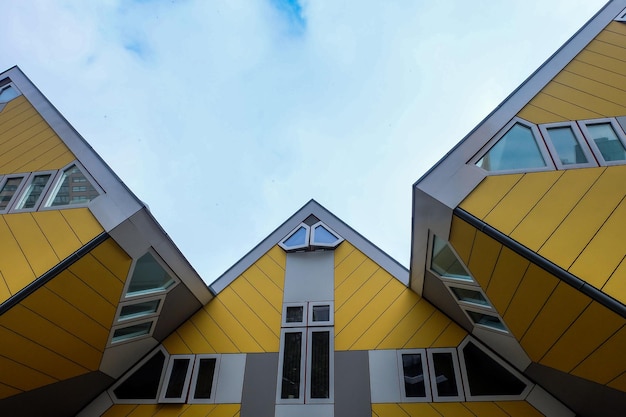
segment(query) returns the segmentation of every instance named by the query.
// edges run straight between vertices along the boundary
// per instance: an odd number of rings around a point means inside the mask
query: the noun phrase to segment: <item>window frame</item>
[[[539,129],[547,146],[549,152],[553,157],[552,159],[558,170],[563,170],[575,168],[579,168],[598,167],[598,159],[590,147],[590,145],[586,139],[577,123],[572,121],[568,122],[561,122],[542,124],[538,126]],[[587,163],[565,164],[561,162],[560,157],[549,133],[549,129],[559,128],[563,128],[565,127],[569,127],[581,147],[581,149],[588,161]]]
[[[291,302],[283,304],[282,319],[281,327],[287,327],[291,328],[296,327],[306,327],[307,323],[308,313],[307,302]],[[287,307],[302,307],[303,313],[303,320],[300,322],[286,322],[287,314]]]
[[[315,327],[334,326],[334,303],[330,301],[317,301],[313,302],[308,302],[307,326],[311,327]],[[329,306],[329,321],[313,321],[313,308],[317,306],[325,306]]]
[[[11,203],[8,212],[13,213],[31,212],[38,211],[44,198],[51,186],[58,171],[50,170],[47,171],[38,171],[29,173],[25,179],[18,195]],[[18,206],[23,203],[28,196],[29,189],[36,177],[44,176],[49,174],[50,176],[41,193],[32,207],[26,208],[19,208]]]
[[[157,296],[164,296],[181,282],[178,277],[161,257],[153,247],[149,247],[142,255],[132,260],[131,268],[129,269],[121,298],[120,303],[128,302],[128,301]],[[139,259],[146,255],[149,252],[153,258],[168,274],[173,280],[172,284],[165,288],[128,294],[128,290],[132,280],[132,276],[135,270],[136,265]]]
[[[0,180],[0,190],[2,190],[6,183],[11,179],[17,178],[21,178],[20,184],[17,187],[4,209],[0,209],[0,213],[8,213],[12,207],[15,203],[18,197],[21,193],[26,183],[30,173],[19,173],[15,174],[7,174],[3,176]]]
[[[334,248],[338,246],[344,239],[336,232],[326,224],[321,221],[319,221],[314,224],[310,226],[310,230],[309,243],[311,247],[320,248]],[[319,243],[315,241],[315,229],[320,226],[321,226],[337,238],[334,242],[330,243]]]
[[[404,349],[396,351],[397,369],[400,384],[400,394],[401,402],[432,402],[432,396],[430,378],[426,350],[427,349],[422,348],[418,349]],[[405,354],[421,354],[420,358],[422,363],[422,368],[424,380],[425,393],[425,397],[407,397],[406,393],[404,369],[402,355]]]
[[[444,281],[444,284],[456,302],[461,306],[473,308],[483,309],[489,312],[496,312],[492,305],[489,299],[484,291],[481,286],[464,284],[459,282]],[[453,288],[463,289],[477,292],[481,294],[487,302],[489,304],[485,305],[471,302],[471,301],[460,300],[454,292]]]
[[[136,321],[140,321],[149,318],[154,317],[159,315],[162,309],[165,298],[165,293],[160,295],[152,296],[129,300],[125,300],[119,303],[116,313],[114,321],[115,324],[130,323]],[[141,303],[155,300],[160,300],[159,304],[155,312],[148,313],[137,316],[126,318],[122,318],[120,317],[123,307]]]
[[[304,381],[305,389],[305,403],[312,404],[323,404],[334,403],[334,327],[328,326],[316,326],[307,328],[306,349],[306,365],[305,376],[306,380]],[[311,381],[312,367],[312,361],[313,355],[309,353],[312,352],[312,332],[329,332],[329,398],[311,398],[311,393],[312,385]]]
[[[167,366],[170,354],[167,351],[161,344],[157,348],[143,358],[129,370],[113,385],[108,389],[108,393],[114,404],[157,404],[163,383],[165,374],[165,370]],[[160,378],[156,394],[154,399],[120,399],[116,396],[114,391],[121,385],[140,368],[154,356],[158,351],[162,352],[165,358],[160,374]]]
[[[310,245],[311,230],[310,226],[304,223],[301,223],[282,239],[280,240],[279,245],[282,249],[289,252],[291,251],[295,251],[307,249]],[[304,244],[292,246],[288,246],[284,243],[288,240],[302,228],[305,228],[306,233],[305,240]]]
[[[509,335],[510,333],[506,324],[502,318],[499,314],[495,309],[490,310],[486,309],[466,306],[460,307],[472,325],[488,330],[496,332],[500,334],[505,334]],[[474,320],[468,312],[472,312],[480,314],[497,318],[503,325],[504,329],[494,327],[480,323],[475,322]]]
[[[0,81],[0,94],[4,90],[10,87],[14,89],[18,94],[13,98],[9,100],[5,101],[0,101],[0,111],[2,111],[6,105],[7,104],[13,100],[23,95],[23,94],[19,88],[17,87],[15,83],[8,78],[6,78]],[[1,83],[6,80],[8,80],[9,81],[3,84]]]
[[[195,363],[195,359],[196,355],[192,354],[176,354],[174,355],[170,355],[167,361],[166,370],[160,389],[157,403],[170,403],[181,404],[186,402],[188,397],[192,373]],[[182,389],[181,390],[181,396],[177,397],[165,397],[169,384],[171,381],[172,373],[174,365],[177,360],[184,360],[186,359],[189,361],[185,372],[185,376]]]
[[[428,348],[426,351],[428,362],[428,370],[431,383],[431,393],[433,402],[464,402],[465,398],[458,354],[457,348]],[[433,355],[438,353],[451,353],[453,364],[453,369],[456,380],[456,387],[459,395],[455,396],[440,396],[438,392],[436,378],[436,371],[434,365],[434,360]]]
[[[132,342],[146,338],[152,337],[158,318],[157,316],[151,318],[142,320],[136,320],[128,322],[117,323],[116,325],[111,328],[108,339],[107,343],[107,347],[116,346]],[[146,333],[131,337],[126,338],[121,340],[114,340],[115,331],[119,329],[125,328],[146,323],[151,322],[150,330]]]
[[[276,404],[304,404],[306,395],[305,386],[307,352],[308,336],[306,327],[290,327],[281,329],[280,340],[279,358],[277,378]],[[302,335],[300,366],[299,398],[282,398],[282,389],[284,364],[285,336],[286,333],[301,333]]]
[[[195,354],[195,360],[193,364],[193,370],[189,387],[188,386],[189,391],[187,403],[192,404],[213,404],[216,402],[217,384],[221,361],[221,354]],[[197,384],[201,359],[215,359],[216,361],[213,376],[210,398],[195,398],[195,389]]]
[[[59,170],[54,177],[52,182],[43,199],[40,203],[40,208],[38,209],[42,211],[47,210],[54,210],[84,207],[88,206],[91,202],[106,193],[98,183],[78,160],[74,160]],[[61,185],[61,180],[65,171],[69,169],[74,165],[78,168],[89,183],[96,191],[99,194],[91,200],[83,203],[52,206],[51,205]]]
[[[538,128],[534,123],[527,121],[519,117],[514,117],[471,158],[468,162],[469,165],[473,165],[490,175],[496,175],[516,173],[537,172],[556,170],[553,160]],[[518,123],[521,125],[530,129],[534,137],[538,148],[546,164],[544,167],[497,170],[489,171],[477,165],[480,160],[495,146],[500,139],[504,136]]]
[[[462,283],[468,285],[472,284],[477,285],[476,279],[472,276],[467,267],[453,247],[450,245],[448,240],[437,236],[436,234],[431,231],[430,234],[427,249],[427,270],[443,281],[457,284]],[[434,244],[435,238],[440,239],[445,242],[446,246],[450,249],[458,262],[460,262],[466,273],[469,279],[458,278],[442,275],[432,268]]]
[[[615,161],[606,161],[600,150],[588,129],[588,125],[610,124],[614,132],[626,151],[626,136],[623,130],[615,118],[600,118],[598,119],[591,119],[576,121],[581,131],[587,140],[587,142],[597,161],[600,166],[607,166],[622,165],[626,164],[626,159]]]

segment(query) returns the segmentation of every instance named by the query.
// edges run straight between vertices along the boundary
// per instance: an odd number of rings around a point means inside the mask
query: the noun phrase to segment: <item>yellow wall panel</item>
[[[476,281],[480,284],[482,288],[487,288],[490,282],[491,276],[502,248],[502,245],[482,232],[477,232],[474,242],[472,252],[468,266],[469,270]]]
[[[190,319],[194,326],[200,331],[211,347],[217,353],[239,353],[240,351],[233,340],[229,337],[230,333],[228,328],[220,327],[224,325],[216,322],[213,317],[210,316],[205,307],[199,311]],[[187,341],[187,336],[182,337]]]
[[[282,287],[280,287],[271,279],[257,267],[253,265],[253,266],[247,269],[243,274],[243,278],[249,282],[251,286],[258,290],[268,302],[277,310],[282,311],[282,296],[283,292]],[[242,279],[240,276],[237,280]]]
[[[237,319],[234,315],[236,312],[229,310],[228,306],[221,302],[221,297],[218,296],[208,303],[205,309],[221,328],[226,329],[230,338],[241,352],[264,352],[263,348],[253,337]]]
[[[20,213],[18,214],[10,214],[3,216],[13,236],[17,242],[29,263],[36,276],[40,276],[58,263],[60,260],[56,255],[46,238],[30,213]]]
[[[388,404],[372,404],[372,410],[373,416],[380,417],[390,417],[394,416],[400,417],[411,416],[401,408],[399,404],[394,404],[390,403]]]
[[[47,128],[45,122],[41,121],[26,127],[22,125],[18,125],[3,134],[6,139],[1,143],[2,158],[0,164],[0,172],[7,173],[17,173],[33,171],[21,168],[35,157],[40,156],[42,151],[46,153],[60,142]]]
[[[536,251],[541,247],[568,214],[583,197],[586,192],[606,169],[603,168],[591,168],[587,169],[576,169],[566,170],[543,197],[526,215],[510,234],[512,238],[522,243],[531,250]]]
[[[463,405],[469,410],[476,416],[481,417],[511,417],[506,413],[493,402],[467,402]]]
[[[132,260],[130,257],[113,239],[109,238],[91,251],[90,254],[109,270],[120,282],[124,283],[127,278]]]
[[[626,90],[626,66],[623,67],[625,71],[620,73],[618,72],[612,71],[604,67],[600,67],[589,64],[577,58],[568,65],[566,71],[573,74],[590,79],[598,80],[617,89]]]
[[[142,404],[133,409],[128,415],[128,417],[153,417],[155,413],[159,411],[163,406],[159,404]]]
[[[551,348],[539,363],[568,373],[626,323],[625,319],[605,307],[594,301],[585,310]]]
[[[589,103],[598,111],[603,111],[609,114],[624,114],[622,109],[626,109],[626,100],[619,94],[624,92],[616,86],[606,84],[605,80],[598,81],[564,70],[553,80],[575,90],[582,95],[588,95],[592,97],[599,103],[596,107],[593,102]]]
[[[616,74],[626,74],[626,62],[615,57],[588,50],[582,50],[576,58],[575,61],[583,63],[595,68],[599,68]]]
[[[82,245],[74,233],[72,229],[58,210],[47,210],[45,211],[29,213],[33,218],[39,228],[45,236],[54,252],[59,260],[63,260],[79,249]]]
[[[522,337],[553,291],[559,282],[559,280],[544,270],[531,263],[523,278],[503,317],[508,327],[518,340]]]
[[[498,312],[502,313],[506,310],[530,264],[530,262],[506,247],[503,246],[499,256],[486,292],[489,299]]]
[[[46,375],[31,368],[24,366],[6,358],[0,356],[0,382],[22,391],[28,391],[57,381],[56,380]],[[10,383],[6,383],[5,379],[10,380]]]
[[[70,209],[62,210],[61,213],[66,220],[70,225],[76,235],[83,244],[87,243],[98,235],[104,231],[104,230],[90,211],[86,208],[78,208],[74,209]]]
[[[545,416],[541,413],[530,404],[524,401],[500,401],[495,404],[502,409],[508,414],[512,417],[541,417]]]
[[[0,399],[6,398],[21,393],[22,391],[10,386],[0,383]]]
[[[176,331],[169,335],[162,343],[165,348],[169,354],[189,354],[194,353],[185,343],[179,333],[180,327]],[[189,323],[184,323],[183,326],[187,325]],[[210,351],[214,353],[214,350]]]
[[[348,301],[353,294],[369,281],[373,274],[380,270],[379,266],[370,260],[362,262],[339,283],[337,279],[335,281],[335,309],[340,309],[346,301]]]
[[[461,327],[453,321],[450,321],[448,325],[432,344],[431,347],[455,347],[459,345],[463,339],[467,336],[467,332]]]
[[[338,288],[362,263],[366,261],[366,256],[358,250],[354,250],[340,263],[335,267],[335,278],[334,276],[335,284],[335,288]]]
[[[208,326],[210,319],[205,315],[199,315],[197,313],[194,317],[186,322],[178,328],[176,333],[180,336],[186,348],[190,350],[190,353],[198,354],[209,353],[214,353],[217,351],[208,340],[209,336],[213,341],[218,337],[227,338],[222,332],[221,330],[208,333]],[[165,340],[168,340],[174,336],[172,335]],[[237,350],[233,346],[233,350]],[[173,351],[169,353],[174,353]]]
[[[571,372],[573,375],[588,379],[602,384],[606,384],[623,373],[626,368],[626,355],[623,354],[626,352],[626,327],[623,327],[603,344]]]
[[[560,282],[530,327],[520,341],[521,344],[532,360],[538,362],[548,350],[576,319],[591,301],[590,298],[567,284]]]
[[[276,263],[269,255],[265,255],[258,260],[255,264],[256,268],[257,267],[267,276],[280,288],[284,288],[284,280],[285,268]]]
[[[421,298],[411,309],[408,313],[397,322],[377,347],[377,349],[397,349],[404,348],[409,340],[434,312],[435,308],[429,303],[425,299]]]
[[[286,254],[282,248],[281,248],[277,245],[276,245],[270,249],[267,253],[268,256],[272,258],[279,266],[281,268],[284,270],[286,267]]]
[[[616,299],[621,300],[626,300],[626,282],[623,278],[626,274],[626,257],[616,269],[610,278],[602,289],[606,294]]]
[[[431,404],[423,403],[402,403],[398,405],[402,411],[412,417],[439,417],[442,415],[435,410]],[[394,416],[393,414],[390,416]]]
[[[554,121],[563,120],[573,120],[590,119],[604,117],[604,115],[598,112],[592,111],[585,107],[583,103],[578,104],[572,103],[566,99],[553,96],[542,91],[533,98],[529,103],[539,108],[548,110],[552,113],[557,114],[559,118]],[[522,116],[522,111],[517,116]],[[528,121],[535,122],[534,120],[530,120]]]
[[[281,314],[282,314],[280,306],[271,303],[260,293],[261,289],[253,286],[244,276],[234,281],[229,287],[243,300],[250,306],[257,316],[261,318],[266,326],[277,336],[280,336],[281,318]]]
[[[522,174],[513,174],[509,175],[487,176],[461,203],[460,207],[474,216],[483,220],[500,201],[515,185],[522,177]]]
[[[334,251],[334,264],[335,268],[347,257],[355,250],[354,246],[347,241],[343,241]]]
[[[554,113],[543,108],[541,108],[529,102],[517,115],[518,117],[536,124],[547,123],[560,122],[569,120],[567,118]]]
[[[432,407],[444,417],[475,417],[463,404],[459,403],[431,403]]]
[[[450,230],[450,235],[449,242],[465,265],[469,264],[469,261],[476,233],[476,229],[468,223],[460,219],[456,216],[453,215]]]
[[[0,303],[8,299],[11,295],[11,293],[7,284],[7,282],[4,277],[0,268]]]
[[[126,417],[139,405],[122,404],[116,404],[107,410],[101,417]]]
[[[607,385],[611,388],[625,392],[626,392],[626,372],[609,382]]]
[[[614,116],[626,113],[626,108],[605,98],[598,97],[583,91],[579,90],[568,85],[561,84],[555,80],[544,88],[543,93],[580,106],[588,111],[596,113],[603,116]],[[590,86],[579,86],[582,88],[592,89]],[[576,117],[574,120],[582,119],[584,117]],[[614,94],[609,97],[614,100]]]
[[[13,236],[3,216],[0,216],[0,241],[2,241],[2,250],[0,250],[0,271],[7,287],[12,295],[14,294],[33,281],[36,277],[22,250]]]
[[[500,201],[484,219],[485,222],[495,227],[500,231],[508,235],[521,221],[526,215],[549,190],[564,172],[560,171],[549,171],[545,172],[525,174]]]
[[[405,348],[421,348],[432,347],[437,339],[443,334],[450,322],[449,318],[438,310],[436,310],[416,332],[405,346]]]

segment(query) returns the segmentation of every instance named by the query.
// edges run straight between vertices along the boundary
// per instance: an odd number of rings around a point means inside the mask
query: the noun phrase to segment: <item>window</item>
[[[7,176],[0,183],[0,212],[6,211],[11,205],[15,197],[21,189],[22,184],[23,185],[25,176]]]
[[[442,277],[457,280],[474,282],[474,281],[452,249],[446,241],[434,236],[432,246],[432,254],[430,266],[432,270]]]
[[[128,375],[123,378],[110,389],[118,403],[137,403],[155,401],[159,392],[161,377],[167,358],[167,353],[163,348],[159,348],[151,355],[145,358],[129,371]]]
[[[21,94],[17,88],[11,83],[4,85],[0,87],[0,103],[6,103],[21,95]]]
[[[463,390],[461,380],[459,363],[456,349],[452,348],[441,348],[439,349],[428,349],[427,354],[428,356],[429,370],[432,392],[434,401],[464,401]]]
[[[617,124],[614,119],[598,119],[594,120],[580,122],[581,128],[583,132],[590,139],[589,144],[596,157],[601,164],[610,165],[622,164],[626,159],[626,150],[624,144],[624,138],[623,133]]]
[[[331,302],[287,303],[283,308],[283,328],[281,332],[281,347],[279,357],[278,385],[276,402],[283,404],[328,403],[333,401],[334,384],[332,371],[334,358],[333,307]]]
[[[81,168],[77,163],[73,163],[61,171],[61,173],[57,178],[54,186],[46,199],[45,207],[53,207],[73,205],[81,205],[89,202],[100,195],[99,191],[91,184],[96,182],[88,179]],[[78,183],[82,185],[70,185],[70,184]]]
[[[126,298],[130,297],[162,292],[166,290],[176,282],[171,273],[165,269],[151,252],[147,252],[135,262],[129,282],[128,287],[125,294]]]
[[[187,398],[187,394],[189,387],[193,362],[194,362],[195,355],[171,355],[165,376],[164,385],[159,398],[159,402],[164,403],[185,403]]]
[[[490,304],[480,287],[476,287],[458,284],[458,285],[447,284],[447,288],[451,291],[454,296],[459,304],[463,304],[469,306],[477,306],[487,308],[491,308]]]
[[[427,374],[426,357],[426,351],[423,349],[415,349],[409,350],[398,351],[398,362],[401,379],[401,394],[403,401],[418,402],[418,401],[431,402],[431,395],[430,386]]]
[[[152,333],[156,319],[156,318],[147,321],[137,322],[123,326],[118,326],[113,328],[109,344],[110,345],[116,344],[150,336]]]
[[[339,245],[343,240],[340,236],[329,227],[319,220],[318,222],[310,226],[305,223],[301,223],[298,227],[289,233],[279,244],[285,251],[310,250],[327,249],[333,249]]]
[[[547,146],[554,158],[557,168],[562,169],[578,167],[585,167],[596,166],[596,162],[588,145],[579,129],[575,123],[554,123],[539,126],[541,132],[546,140]]]
[[[154,316],[159,314],[162,305],[163,297],[156,297],[158,298],[142,299],[137,302],[120,304],[118,310],[117,321],[119,322]]]
[[[493,330],[504,332],[508,332],[504,324],[500,318],[495,313],[487,313],[480,311],[476,309],[465,308],[464,311],[474,324],[483,327]]]
[[[214,355],[205,354],[201,355],[197,355],[196,357],[191,384],[192,387],[189,398],[189,403],[215,403],[215,391],[216,385],[215,381],[218,374],[220,362],[220,355]]]
[[[42,172],[40,173],[31,174],[13,210],[17,211],[36,210],[45,192],[48,187],[53,174],[52,172]]]

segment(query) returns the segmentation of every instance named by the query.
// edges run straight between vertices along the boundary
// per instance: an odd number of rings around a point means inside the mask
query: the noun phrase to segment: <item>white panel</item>
[[[113,402],[109,395],[107,391],[105,391],[79,412],[76,417],[85,417],[100,416],[104,414],[112,405],[113,407]]]
[[[575,413],[570,410],[542,388],[536,385],[529,394],[526,400],[539,411],[547,417],[575,417]]]
[[[246,354],[223,354],[221,358],[219,371],[217,379],[217,390],[215,398],[215,403],[241,403],[246,359]]]
[[[330,251],[321,251],[317,252],[287,253],[286,264],[284,302],[313,301],[332,301],[334,298],[334,252]]]
[[[275,417],[334,417],[334,404],[305,404],[303,405],[276,405],[275,412]]]
[[[374,350],[369,352],[370,383],[371,395],[371,403],[396,403],[401,402],[400,384],[398,371],[397,350]]]

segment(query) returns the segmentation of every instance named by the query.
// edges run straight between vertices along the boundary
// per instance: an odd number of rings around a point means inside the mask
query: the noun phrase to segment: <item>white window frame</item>
[[[310,327],[307,329],[306,348],[306,352],[312,352],[312,333],[317,332],[329,332],[329,398],[311,398],[311,392],[312,384],[310,380],[310,377],[312,373],[312,354],[307,354],[306,360],[305,383],[305,403],[316,404],[326,404],[334,402],[334,327],[329,326],[325,327],[319,326],[321,327]]]
[[[510,334],[509,330],[501,316],[494,310],[488,310],[488,309],[465,306],[463,306],[462,309],[469,321],[473,326],[496,332],[500,334]],[[488,316],[496,317],[503,325],[504,329],[501,329],[483,324],[475,322],[469,314],[468,311],[477,313]]]
[[[118,305],[114,321],[114,323],[123,324],[130,323],[136,321],[140,321],[144,320],[148,318],[154,317],[159,315],[162,309],[165,299],[165,294],[155,296],[138,298],[121,302]],[[137,304],[145,302],[153,301],[156,300],[160,300],[156,311],[139,315],[123,318],[120,316],[123,308],[130,305]]]
[[[306,302],[297,303],[284,303],[283,305],[282,320],[281,327],[303,327],[307,325],[308,310]],[[303,315],[303,320],[300,322],[286,322],[287,314],[287,307],[302,307]]]
[[[488,297],[481,287],[476,285],[471,285],[465,284],[459,281],[453,282],[449,280],[445,280],[444,284],[454,299],[459,305],[468,307],[473,308],[483,309],[488,312],[493,313],[495,312]],[[489,304],[485,305],[464,300],[460,300],[457,296],[453,291],[453,288],[463,289],[477,292],[481,294]]]
[[[598,166],[598,163],[594,154],[589,146],[589,144],[582,133],[579,126],[574,122],[558,122],[556,123],[552,123],[539,125],[539,129],[541,133],[549,151],[553,156],[553,161],[558,169],[566,169],[592,167]],[[569,127],[574,135],[580,146],[583,153],[588,161],[587,163],[569,164],[565,164],[561,163],[560,157],[549,133],[549,130],[555,128],[563,128],[565,127]]]
[[[122,297],[121,302],[135,301],[143,298],[147,298],[166,294],[179,284],[180,280],[159,255],[154,248],[150,247],[141,255],[132,260],[132,264],[129,270],[125,284]],[[133,294],[128,294],[128,290],[131,282],[132,276],[135,270],[135,267],[139,259],[147,253],[150,253],[155,260],[170,276],[173,280],[173,283],[166,288],[162,289],[148,290]]]
[[[10,87],[16,90],[18,94],[14,98],[7,101],[0,101],[0,111],[3,109],[6,104],[23,94],[19,88],[17,88],[17,87],[13,81],[10,81],[6,83],[1,85],[0,86],[0,93],[7,88]]]
[[[193,372],[189,388],[188,403],[193,404],[213,404],[216,402],[215,395],[216,397],[218,376],[220,370],[221,358],[221,354],[199,354],[195,356],[195,361],[193,365]],[[203,359],[216,359],[210,396],[210,398],[195,398],[195,390],[197,383],[199,374],[200,362]]]
[[[612,161],[606,161],[597,145],[593,139],[587,127],[590,125],[605,124],[610,124],[618,139],[626,150],[626,138],[623,130],[615,118],[601,118],[599,119],[594,119],[582,120],[577,122],[591,149],[600,166],[605,166],[622,165],[626,164],[626,160]]]
[[[522,400],[526,398],[534,386],[534,384],[526,378],[519,372],[498,356],[493,353],[482,344],[472,337],[468,335],[459,345],[457,349],[459,360],[461,373],[464,387],[466,387],[465,393],[466,401],[499,401]],[[468,343],[472,342],[476,346],[487,355],[521,381],[527,385],[520,395],[501,395],[475,396],[471,395],[471,389],[468,378],[463,350]]]
[[[95,199],[104,194],[104,190],[100,186],[97,181],[93,178],[83,165],[77,160],[76,160],[61,168],[63,169],[58,170],[52,181],[51,185],[47,191],[40,205],[40,210],[54,210],[83,207],[87,206]],[[61,180],[63,173],[74,165],[79,169],[99,195],[90,201],[83,203],[52,206],[51,205],[61,185]]]
[[[617,21],[622,22],[626,22],[626,9],[625,9],[621,11],[614,20]]]
[[[518,117],[514,117],[468,161],[468,165],[473,165],[487,173],[487,175],[498,175],[525,172],[538,172],[556,170],[555,165],[537,126],[535,124]],[[525,127],[531,129],[533,136],[546,165],[543,167],[488,171],[482,168],[477,165],[478,161],[490,151],[491,149],[515,124],[520,124]]]
[[[33,212],[38,210],[44,198],[51,186],[58,171],[37,171],[29,174],[25,180],[23,185],[17,198],[14,198],[8,211],[12,213]],[[18,206],[24,203],[31,185],[35,178],[43,175],[51,175],[44,187],[40,195],[33,206],[29,208],[21,208]]]
[[[432,396],[429,369],[427,363],[427,358],[426,349],[406,349],[402,350],[397,350],[397,367],[400,384],[400,396],[402,402],[432,402]],[[420,354],[424,379],[425,393],[425,397],[407,397],[406,393],[404,369],[402,355],[406,354]]]
[[[130,322],[123,322],[120,324],[112,327],[108,338],[107,347],[120,345],[142,339],[152,337],[157,321],[158,317],[154,317],[149,319],[143,320],[137,320]],[[114,340],[114,335],[116,330],[137,325],[149,322],[151,323],[150,329],[148,333],[126,338],[121,340]]]
[[[470,279],[456,278],[442,275],[436,271],[431,267],[432,263],[435,234],[431,232],[429,237],[427,253],[427,268],[429,272],[430,272],[443,281],[453,283],[456,285],[460,283],[468,285],[477,285],[476,281],[461,258],[446,238],[437,237],[443,240],[456,258],[461,264],[467,273]]]
[[[464,402],[465,398],[458,354],[456,348],[430,348],[426,350],[428,361],[428,370],[431,383],[431,393],[434,402]],[[450,353],[453,361],[453,369],[456,381],[456,386],[458,394],[457,396],[440,396],[438,392],[436,379],[437,379],[433,355],[440,353]]]
[[[314,247],[319,247],[334,248],[340,244],[344,239],[336,232],[323,222],[320,221],[310,226],[310,245]],[[322,226],[329,232],[337,238],[334,242],[330,243],[315,243],[315,230],[318,226]]]
[[[305,390],[305,382],[306,356],[308,340],[307,327],[298,327],[296,328],[285,328],[281,329],[279,357],[276,398],[276,404],[304,404],[306,395]],[[300,363],[300,377],[299,398],[281,398],[282,391],[285,342],[285,333],[298,333],[298,332],[302,334],[301,354]]]
[[[166,349],[161,344],[159,346],[148,355],[147,355],[128,371],[107,391],[114,404],[156,404],[161,391],[164,379],[165,370],[167,366],[169,357],[170,356]],[[160,379],[155,397],[152,399],[119,399],[113,392],[141,367],[153,357],[158,351],[161,351],[164,355],[164,363],[160,375]]]
[[[195,362],[195,354],[184,354],[182,355],[170,355],[162,385],[161,384],[158,400],[159,403],[185,403],[189,392],[192,372]],[[170,381],[173,368],[176,361],[188,359],[188,363],[182,388],[180,397],[165,397]]]
[[[307,314],[308,320],[308,326],[334,326],[334,303],[330,301],[317,301],[315,302],[309,302],[308,305],[308,316]],[[313,321],[313,308],[317,306],[329,306],[329,321]]]
[[[305,249],[309,247],[310,238],[311,234],[311,227],[304,223],[300,223],[296,228],[291,231],[288,235],[279,242],[279,246],[286,251],[295,251]],[[299,231],[303,227],[305,228],[306,232],[304,244],[292,246],[288,246],[284,243],[293,235]]]
[[[20,196],[30,174],[28,173],[19,173],[17,174],[10,174],[4,175],[0,181],[0,190],[2,190],[8,180],[16,178],[21,178],[21,181],[10,200],[8,202],[6,208],[0,209],[0,213],[5,213],[9,212],[12,207],[15,203],[19,195]]]

